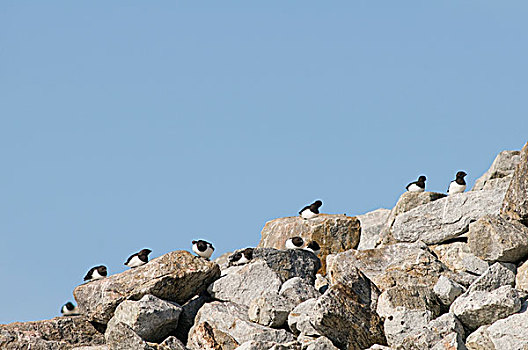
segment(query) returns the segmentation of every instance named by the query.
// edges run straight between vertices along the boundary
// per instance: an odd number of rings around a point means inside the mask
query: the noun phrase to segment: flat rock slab
[[[526,225],[528,225],[528,142],[521,151],[520,157],[520,161],[516,168],[512,179],[504,198],[504,202],[501,209],[501,214],[511,219],[522,221]]]
[[[328,254],[333,254],[357,247],[360,239],[361,231],[360,221],[355,217],[350,217],[343,215],[333,215],[321,214],[314,218],[306,220],[300,217],[286,217],[273,220],[266,223],[261,233],[262,237],[258,247],[267,248],[285,249],[285,243],[287,239],[296,236],[302,237],[306,242],[312,240],[317,241],[321,248],[319,256],[322,262],[321,274],[326,272],[325,259]]]
[[[475,222],[470,224],[468,238],[468,245],[473,254],[482,259],[491,262],[499,261],[504,262],[516,262],[525,258],[528,254],[528,227],[517,221],[510,221],[498,215],[485,215]]]
[[[380,238],[380,234],[382,230],[385,226],[388,218],[391,212],[392,211],[388,209],[381,208],[358,216],[356,217],[360,220],[361,226],[361,232],[360,241],[357,247],[358,250],[370,249],[375,248]]]
[[[469,224],[474,221],[487,214],[498,214],[504,197],[504,192],[500,190],[492,190],[490,191],[474,191],[452,195],[418,207],[397,216],[391,230],[391,235],[395,242],[415,242],[420,240],[429,245],[438,244],[459,236],[468,231]]]
[[[321,268],[321,260],[314,254],[310,251],[299,249],[293,249],[281,250],[269,248],[256,248],[253,252],[253,259],[264,261],[280,278],[282,282],[295,277],[300,277],[309,281],[314,282],[317,271]]]
[[[199,293],[220,276],[220,269],[217,264],[193,255],[186,251],[174,251],[154,259],[142,266],[99,280],[86,283],[75,288],[74,296],[83,315],[96,322],[106,324],[113,315],[116,308],[121,302],[128,299],[135,300],[141,299],[144,295],[149,294],[165,300],[173,301],[181,305],[195,295]]]
[[[104,338],[84,316],[74,316],[72,317],[58,317],[48,320],[29,322],[18,322],[4,325],[0,325],[0,349],[5,350],[34,349],[44,349],[48,350],[71,349],[75,347],[85,346],[100,345],[104,344]]]
[[[490,339],[495,346],[496,349],[505,350],[528,349],[528,334],[527,330],[528,320],[528,314],[525,310],[524,312],[512,315],[506,318],[497,321],[487,328],[487,333]]]
[[[474,255],[471,251],[468,244],[465,242],[453,242],[444,244],[433,246],[431,248],[442,262],[450,269],[455,272],[467,272],[476,275],[482,275],[488,268],[488,263]]]

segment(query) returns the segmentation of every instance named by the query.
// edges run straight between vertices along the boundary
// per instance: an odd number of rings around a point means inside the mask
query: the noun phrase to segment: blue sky
[[[0,6],[0,229],[3,250],[0,256],[0,323],[55,317],[90,267],[104,263],[113,274],[124,270],[123,262],[131,254],[145,247],[153,249],[152,258],[177,249],[189,249],[192,238],[207,238],[216,246],[214,257],[237,248],[257,245],[265,221],[291,215],[315,199],[323,199],[322,212],[356,215],[381,207],[391,208],[410,181],[425,173],[429,190],[444,191],[458,169],[467,171],[470,185],[488,168],[498,151],[521,148],[528,139],[527,98],[528,27],[526,2],[468,1],[335,1],[197,2],[165,1],[128,1],[1,1]]]

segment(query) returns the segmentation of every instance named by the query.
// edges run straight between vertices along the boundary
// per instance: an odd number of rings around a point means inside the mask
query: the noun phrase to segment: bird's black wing
[[[128,257],[127,261],[123,264],[126,265],[127,265],[133,257],[138,255],[138,253],[134,254]]]
[[[95,269],[95,267],[94,267],[90,269],[87,273],[84,278],[85,281],[91,279],[93,273]]]
[[[304,210],[309,209],[310,209],[310,206],[305,206],[304,208],[299,211],[299,216]]]
[[[417,181],[409,183],[406,187],[407,190],[409,190],[409,187],[414,184],[417,184]]]

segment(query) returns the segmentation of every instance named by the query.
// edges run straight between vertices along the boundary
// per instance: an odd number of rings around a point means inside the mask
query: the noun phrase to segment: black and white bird
[[[199,240],[195,241],[193,239],[192,244],[192,248],[193,252],[197,254],[197,255],[206,259],[209,259],[214,251],[214,248],[211,243],[208,242],[203,240]]]
[[[319,209],[322,205],[322,201],[320,200],[316,200],[315,202],[310,205],[306,206],[298,212],[303,219],[309,219],[315,217],[319,214]]]
[[[293,237],[288,239],[285,243],[285,247],[288,249],[302,249],[302,247],[304,244],[304,240],[300,237],[296,236],[298,237]]]
[[[107,275],[107,269],[105,266],[101,265],[97,266],[90,269],[84,278],[84,281],[93,281],[105,278]]]
[[[316,255],[317,255],[320,253],[321,249],[319,245],[316,241],[310,241],[307,245],[305,249],[311,251]]]
[[[62,306],[61,310],[61,314],[64,316],[71,316],[80,315],[78,308],[72,303],[70,302],[68,302]]]
[[[456,175],[456,179],[452,181],[451,182],[447,191],[450,195],[458,193],[462,193],[465,191],[466,187],[466,183],[464,178],[467,174],[463,171],[459,171]]]
[[[149,249],[143,249],[140,251],[130,256],[124,264],[125,265],[131,268],[133,268],[144,265],[148,262],[148,256],[151,252],[151,250]]]
[[[421,192],[425,191],[425,185],[426,177],[422,175],[422,176],[419,177],[417,181],[409,183],[406,187],[407,191],[412,192]]]
[[[247,248],[245,249],[237,252],[229,257],[229,264],[232,265],[240,265],[248,263],[253,257],[253,248]]]

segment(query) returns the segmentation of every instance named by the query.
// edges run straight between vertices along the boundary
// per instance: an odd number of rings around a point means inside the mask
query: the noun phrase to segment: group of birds
[[[312,252],[316,255],[320,254],[321,248],[316,241],[309,241],[305,247],[305,242],[302,237],[289,237],[284,244],[287,249],[304,249]],[[212,256],[214,249],[212,244],[204,240],[192,240],[192,251],[199,256],[208,260]],[[252,260],[253,256],[254,248],[246,248],[232,254],[228,259],[229,265],[241,265],[247,263]],[[132,269],[146,264],[149,260],[150,249],[142,249],[142,250],[130,256],[124,264]],[[447,191],[450,195],[464,192],[466,188],[466,183],[464,178],[467,174],[463,171],[457,172],[455,180],[451,181]],[[315,202],[302,208],[299,212],[300,217],[307,220],[317,217],[320,214],[319,209],[323,204],[321,200],[316,200]],[[84,277],[84,280],[89,282],[105,278],[109,274],[105,265],[100,265],[91,268]],[[406,187],[407,191],[412,192],[421,192],[425,191],[425,185],[426,177],[422,175],[416,181],[409,183]],[[73,303],[68,302],[62,306],[61,311],[62,315],[66,316],[79,315],[79,310]]]
[[[463,171],[457,172],[455,180],[451,181],[447,191],[450,195],[464,192],[466,188],[465,176],[468,175]],[[425,186],[426,176],[421,175],[418,180],[410,183],[406,186],[407,191],[412,192],[425,192]]]

